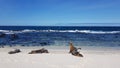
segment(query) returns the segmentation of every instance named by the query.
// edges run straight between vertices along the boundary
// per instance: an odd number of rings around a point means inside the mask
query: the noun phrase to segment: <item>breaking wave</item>
[[[18,33],[22,33],[35,32],[64,32],[77,33],[83,33],[96,34],[113,34],[120,33],[120,31],[100,31],[86,30],[32,30],[26,29],[24,30],[17,31],[9,30],[0,30],[1,33],[10,34]]]

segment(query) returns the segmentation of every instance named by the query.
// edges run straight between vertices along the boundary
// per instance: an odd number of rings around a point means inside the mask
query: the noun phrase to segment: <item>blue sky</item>
[[[109,25],[113,25],[115,23],[119,24],[120,22],[120,0],[0,0],[0,25],[67,25],[72,24],[72,25],[84,23],[90,24],[88,23],[95,23],[97,26],[97,23],[108,23]]]

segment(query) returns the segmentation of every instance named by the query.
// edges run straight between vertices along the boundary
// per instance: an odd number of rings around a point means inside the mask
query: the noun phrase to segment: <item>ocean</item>
[[[114,47],[120,47],[120,27],[116,26],[117,27],[107,26],[0,26],[0,46],[4,45],[7,46],[68,46],[70,41],[71,42],[75,45],[78,46],[97,46]]]

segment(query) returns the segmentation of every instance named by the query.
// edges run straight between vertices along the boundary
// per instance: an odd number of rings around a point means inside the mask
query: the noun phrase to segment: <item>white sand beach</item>
[[[117,48],[103,48],[105,49],[99,48],[97,49],[92,47],[90,48],[86,47],[82,47],[82,49],[80,53],[84,55],[84,57],[77,57],[72,55],[68,53],[70,51],[67,49],[51,49],[47,48],[50,53],[46,54],[28,54],[28,52],[32,51],[30,50],[40,49],[37,47],[23,47],[19,48],[22,52],[21,53],[13,54],[9,54],[7,53],[15,48],[11,48],[8,47],[4,48],[0,48],[0,68],[120,68],[120,52],[119,48],[115,47]],[[19,47],[15,47],[17,48]]]

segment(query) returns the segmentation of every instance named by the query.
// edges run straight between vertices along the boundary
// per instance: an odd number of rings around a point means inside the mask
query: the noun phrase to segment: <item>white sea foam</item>
[[[82,30],[77,32],[86,33],[99,34],[113,34],[120,33],[120,31],[96,31],[86,30]]]
[[[24,30],[17,31],[9,30],[0,30],[0,32],[8,34],[21,33],[34,32],[65,32],[76,33],[74,32],[80,33],[84,33],[97,34],[113,34],[120,33],[120,31],[100,31],[86,30],[50,30],[52,29],[48,30],[32,30],[26,29]]]

